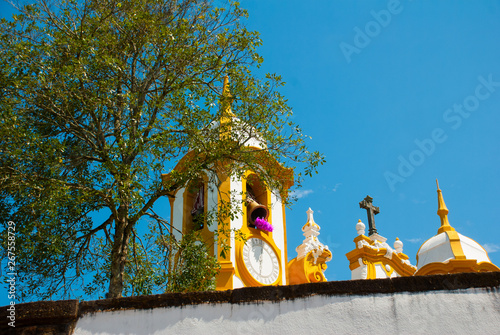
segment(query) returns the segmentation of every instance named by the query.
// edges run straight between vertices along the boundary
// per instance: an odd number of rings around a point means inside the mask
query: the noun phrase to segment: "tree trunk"
[[[122,296],[124,271],[127,259],[129,238],[132,228],[128,218],[128,209],[124,206],[120,206],[119,213],[119,218],[115,220],[115,231],[113,245],[111,253],[111,259],[109,291],[105,298],[118,298]]]

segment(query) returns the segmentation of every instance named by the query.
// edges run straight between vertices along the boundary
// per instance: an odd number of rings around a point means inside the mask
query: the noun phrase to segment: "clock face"
[[[253,278],[262,284],[269,285],[277,281],[279,276],[280,270],[279,261],[277,256],[272,247],[266,242],[258,238],[249,238],[243,247],[243,261],[248,271]]]

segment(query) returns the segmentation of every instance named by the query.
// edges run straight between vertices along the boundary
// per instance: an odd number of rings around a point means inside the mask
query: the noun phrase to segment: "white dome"
[[[442,192],[437,183],[438,203],[438,209],[437,213],[441,221],[441,225],[438,230],[438,234],[424,242],[417,253],[417,271],[414,275],[420,275],[446,273],[467,272],[494,271],[500,271],[498,267],[492,264],[485,249],[477,242],[457,232],[450,224],[448,220],[448,210],[443,200]]]
[[[428,264],[433,263],[445,263],[451,259],[457,259],[457,249],[453,250],[448,232],[443,232],[427,240],[420,248],[417,254],[417,268],[419,269]],[[473,240],[457,232],[459,245],[461,248],[466,259],[473,259],[477,261],[477,263],[484,262],[491,262],[487,254],[487,253],[481,245]]]

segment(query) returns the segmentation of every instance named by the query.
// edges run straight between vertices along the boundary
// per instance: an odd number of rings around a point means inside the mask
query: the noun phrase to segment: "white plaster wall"
[[[367,265],[363,263],[362,258],[358,258],[358,262],[360,266],[351,271],[351,278],[352,280],[361,279],[367,279]]]
[[[242,195],[243,187],[241,178],[232,177],[230,181],[231,199],[231,204],[237,204],[241,206],[243,205]],[[241,229],[243,223],[243,219],[242,215],[238,215],[230,222],[231,229],[237,229],[235,230]],[[235,265],[236,259],[235,254],[237,249],[233,247],[230,250],[230,259]],[[231,246],[235,246],[235,241],[234,230],[231,233]]]
[[[233,289],[240,288],[246,287],[242,281],[238,276],[234,274],[233,277]]]
[[[383,267],[385,267],[385,265],[379,264],[375,264],[376,276],[376,278],[380,279],[387,278],[394,278],[398,276],[396,272],[397,271],[394,271],[388,276],[386,271],[384,271]]]
[[[82,317],[77,323],[74,334],[81,335],[156,334],[201,334],[205,335],[216,334],[288,334],[441,334],[498,334],[500,327],[500,292],[496,289],[470,289],[454,291],[436,291],[416,293],[381,294],[360,296],[317,296],[274,303],[270,302],[242,304],[219,303],[167,308],[160,308],[152,310],[129,310],[110,312],[102,312]]]
[[[218,190],[217,186],[213,183],[209,183],[207,191],[207,211],[210,212],[217,209],[218,203]],[[210,231],[214,232],[218,229],[216,221],[208,227]],[[216,180],[213,173],[209,172],[206,172],[212,174],[209,176],[209,180]]]
[[[387,273],[385,272],[380,264],[375,264],[375,268],[376,278],[388,278]]]
[[[285,240],[283,222],[284,221],[283,214],[283,209],[281,199],[271,192],[271,204],[273,204],[271,210],[273,230],[273,238],[276,245],[281,251],[281,257],[282,279],[282,283],[286,285],[286,270],[285,272],[287,260],[285,258]]]
[[[173,216],[172,220],[174,228],[173,231],[175,238],[178,240],[182,239],[182,233],[181,235],[182,230],[183,214],[183,207],[185,187],[176,192],[175,198],[173,206]]]

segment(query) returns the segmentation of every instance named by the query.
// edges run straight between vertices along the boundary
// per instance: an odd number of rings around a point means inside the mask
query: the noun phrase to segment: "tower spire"
[[[223,118],[226,117],[234,117],[234,114],[232,113],[231,106],[232,101],[233,97],[231,94],[229,84],[229,77],[227,74],[224,78],[223,87],[222,98]]]
[[[447,215],[448,215],[449,211],[447,208],[443,198],[442,191],[440,190],[438,180],[436,179],[438,198],[438,209],[437,213],[440,217],[441,221],[441,226],[438,230],[438,234],[439,234],[446,231],[455,231],[455,230],[449,223]]]
[[[231,109],[231,105],[233,97],[230,92],[229,83],[229,75],[225,75],[223,83],[223,87],[221,101],[221,106],[220,129],[220,139],[227,139],[231,138],[232,129],[232,125],[234,120],[235,115],[233,113]]]

